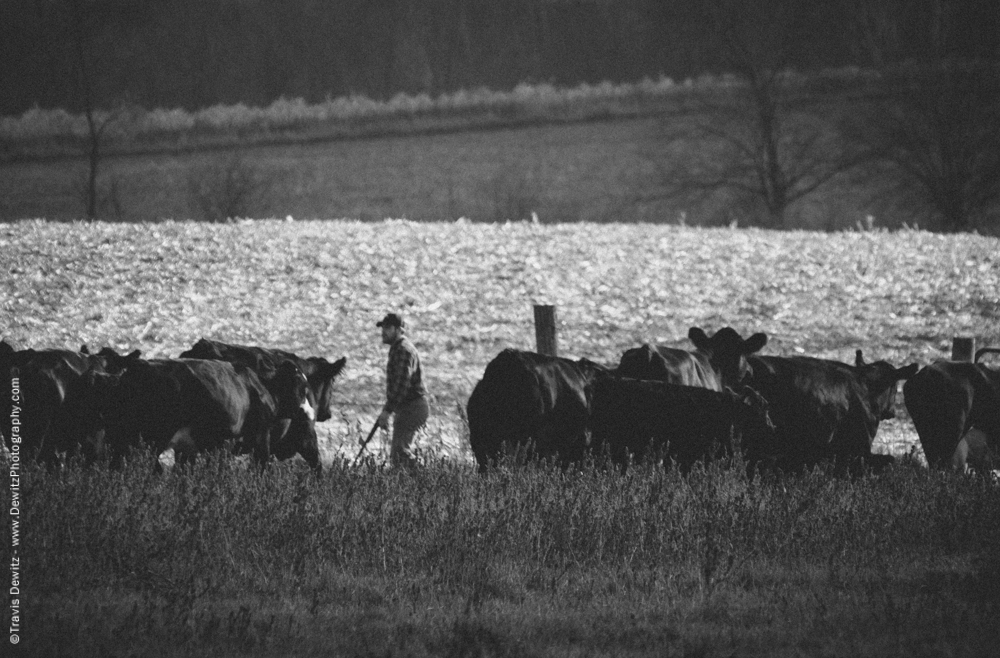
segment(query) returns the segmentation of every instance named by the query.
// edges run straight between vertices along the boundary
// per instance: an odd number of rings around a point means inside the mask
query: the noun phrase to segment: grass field
[[[246,199],[248,217],[345,218],[372,220],[404,216],[415,220],[471,218],[481,220],[527,219],[532,209],[548,221],[603,221],[631,211],[637,174],[644,165],[639,152],[656,121],[636,120],[466,132],[432,136],[403,136],[177,154],[127,156],[107,158],[103,181],[117,181],[123,219],[200,219],[202,211],[190,190],[190,177],[213,177],[234,164],[253,179],[257,190]],[[62,160],[2,165],[0,220],[39,217],[61,220],[79,217],[83,206],[78,190],[86,168],[84,160]]]
[[[367,221],[403,217],[418,221],[468,218],[474,221],[523,220],[536,213],[542,223],[630,221],[700,225],[752,225],[754,217],[723,192],[698,202],[656,197],[665,182],[658,170],[668,146],[662,139],[665,118],[646,117],[571,123],[544,123],[526,127],[463,131],[433,135],[407,135],[376,138],[235,147],[228,149],[109,156],[103,161],[100,181],[105,201],[99,214],[103,219],[131,221],[205,219],[205,199],[229,199],[230,212],[236,216],[311,219],[346,218]],[[0,164],[0,221],[40,218],[63,221],[81,218],[87,163],[82,157]],[[836,179],[789,210],[789,227],[826,230],[853,227],[873,214],[876,225],[893,227],[921,223],[918,217],[900,210],[873,177]],[[244,193],[225,192],[232,177],[247,183]],[[694,142],[683,149],[698,149]]]
[[[475,476],[459,411],[488,361],[505,346],[533,347],[532,303],[557,304],[561,353],[614,364],[623,350],[648,340],[684,347],[689,326],[769,333],[768,354],[807,354],[850,361],[856,348],[897,365],[946,357],[953,335],[975,336],[980,345],[1000,345],[1000,241],[977,235],[939,235],[919,231],[818,233],[608,224],[557,225],[384,222],[291,222],[94,224],[29,222],[0,225],[3,304],[0,334],[20,347],[111,346],[174,357],[202,336],[350,359],[335,402],[343,415],[322,428],[329,468],[321,482],[293,462],[259,476],[222,460],[158,479],[139,461],[120,473],[72,469],[61,476],[30,472],[24,494],[24,655],[551,655],[890,655],[993,655],[1000,616],[1000,494],[992,483],[927,471],[909,460],[886,477],[843,481],[825,475],[749,482],[739,469],[714,469],[685,480],[658,472],[561,474],[537,469],[511,469],[488,479]],[[421,443],[428,467],[413,475],[389,473],[379,467],[381,440],[364,468],[349,469],[337,455],[351,456],[381,403],[385,352],[373,323],[390,309],[406,313],[424,361],[436,417]],[[883,426],[878,449],[903,454],[914,441],[904,417]]]

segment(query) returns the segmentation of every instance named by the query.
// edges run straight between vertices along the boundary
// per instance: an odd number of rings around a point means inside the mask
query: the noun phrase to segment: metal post
[[[951,361],[957,361],[972,362],[975,354],[975,339],[971,337],[954,337],[953,342]]]
[[[534,305],[534,316],[536,335],[537,353],[553,356],[558,356],[556,326],[556,315],[555,306],[551,305]]]

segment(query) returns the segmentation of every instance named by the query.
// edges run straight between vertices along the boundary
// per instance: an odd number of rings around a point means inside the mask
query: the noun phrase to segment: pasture
[[[24,652],[51,655],[300,655],[324,651],[347,655],[988,655],[998,643],[1000,492],[989,482],[923,470],[917,454],[880,479],[837,480],[824,473],[763,481],[717,465],[683,480],[673,473],[637,469],[624,476],[593,470],[577,474],[513,468],[483,479],[473,473],[461,410],[486,363],[504,347],[533,348],[532,303],[558,305],[561,354],[614,364],[624,350],[647,340],[684,347],[689,326],[768,333],[767,354],[808,354],[851,362],[856,348],[897,365],[945,357],[955,335],[975,336],[981,345],[1000,345],[1000,242],[995,238],[914,231],[821,233],[689,228],[663,225],[245,221],[233,224],[56,224],[34,221],[0,225],[3,299],[0,333],[18,347],[112,346],[154,357],[175,356],[202,337],[284,348],[304,355],[349,356],[337,386],[337,417],[321,427],[329,473],[316,482],[301,463],[281,464],[259,475],[217,458],[159,479],[139,457],[119,472],[74,467],[59,475],[28,469],[24,491]],[[385,353],[374,324],[388,309],[405,313],[422,359],[435,415],[419,444],[428,467],[412,475],[381,469],[382,436],[361,468],[346,466],[382,403]],[[884,423],[875,449],[904,456],[915,443],[911,425],[903,418]]]
[[[707,147],[693,140],[678,145],[664,138],[664,129],[702,120],[699,114],[676,111],[647,116],[573,122],[546,115],[537,125],[466,130],[455,128],[442,134],[391,134],[361,139],[290,138],[287,143],[254,144],[249,137],[237,138],[231,147],[200,144],[197,135],[180,134],[176,147],[158,145],[145,152],[107,154],[101,165],[99,217],[113,222],[176,219],[218,220],[227,217],[294,217],[298,219],[355,218],[367,221],[404,217],[416,221],[450,221],[465,217],[474,222],[520,221],[536,213],[542,223],[640,221],[702,225],[753,224],[753,204],[722,191],[699,201],[663,197],[664,175],[660,169],[674,159],[684,160]],[[64,156],[0,162],[0,222],[39,217],[62,221],[82,217],[87,164],[83,157]],[[855,226],[871,215],[876,226],[926,225],[928,220],[902,209],[888,179],[869,172],[838,177],[789,209],[789,227],[834,230]],[[832,124],[844,110],[833,102],[822,109]]]
[[[119,207],[104,206],[102,217],[129,221],[171,218],[202,218],[201,200],[205,197],[226,198],[224,176],[229,170],[253,183],[232,210],[237,216],[317,218],[347,217],[373,221],[395,216],[419,220],[455,219],[464,216],[480,221],[525,219],[533,209],[548,221],[608,221],[634,214],[641,181],[651,173],[652,164],[644,160],[641,152],[658,127],[655,119],[543,125],[518,129],[503,128],[481,131],[459,131],[441,135],[394,135],[358,140],[351,139],[237,147],[232,149],[142,153],[107,157],[102,180],[106,190],[114,183]],[[80,192],[87,164],[79,158],[61,158],[0,164],[0,220],[39,217],[62,220],[78,217],[82,209]]]

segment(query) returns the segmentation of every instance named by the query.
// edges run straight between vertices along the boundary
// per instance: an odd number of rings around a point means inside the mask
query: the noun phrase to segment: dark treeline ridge
[[[35,106],[80,111],[87,106],[106,106],[127,101],[147,108],[176,107],[193,110],[218,104],[266,105],[281,97],[318,101],[355,93],[382,100],[401,92],[437,94],[467,88],[508,89],[521,82],[547,82],[564,85],[603,81],[623,82],[663,75],[678,79],[725,71],[730,66],[707,14],[731,10],[731,0],[503,0],[179,0],[0,0],[0,115],[17,115]],[[754,0],[765,11],[794,15],[794,28],[779,38],[791,40],[788,61],[801,70],[869,63],[871,27],[859,24],[859,16],[871,16],[872,0],[835,0],[818,4],[804,0]],[[898,58],[919,56],[928,27],[940,26],[965,57],[993,57],[997,48],[998,10],[994,0],[891,0],[877,3],[879,33],[891,32]]]

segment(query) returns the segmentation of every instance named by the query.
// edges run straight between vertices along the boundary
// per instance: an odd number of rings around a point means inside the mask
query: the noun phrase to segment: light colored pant
[[[393,428],[390,455],[390,462],[392,466],[404,466],[411,467],[417,463],[412,449],[412,445],[415,434],[426,425],[430,411],[429,403],[425,397],[421,397],[398,408],[394,415]]]

